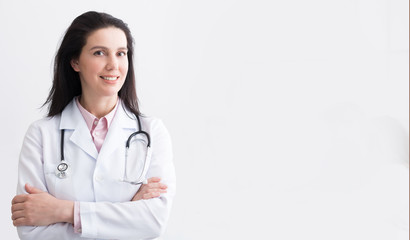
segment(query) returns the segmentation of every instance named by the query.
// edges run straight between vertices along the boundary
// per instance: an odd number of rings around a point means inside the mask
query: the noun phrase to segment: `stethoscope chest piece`
[[[67,178],[71,169],[70,168],[69,164],[64,160],[62,160],[57,166],[55,172],[56,176],[61,179]]]
[[[141,130],[141,124],[140,120],[138,116],[136,116],[138,124],[138,130],[130,135],[126,142],[125,163],[124,177],[121,181],[130,183],[134,185],[142,184],[146,184],[147,180],[143,178],[146,174],[150,165],[151,154],[152,152],[150,145],[151,144],[150,139],[150,135],[146,132]],[[139,178],[135,181],[128,180],[127,173],[127,160],[128,150],[130,146],[130,143],[133,137],[138,135],[144,135],[147,140],[147,152],[144,160],[143,169]],[[60,144],[61,152],[61,161],[57,166],[55,170],[55,175],[60,179],[64,179],[71,175],[72,167],[68,163],[68,162],[64,160],[64,139],[65,129],[61,129],[61,140]]]

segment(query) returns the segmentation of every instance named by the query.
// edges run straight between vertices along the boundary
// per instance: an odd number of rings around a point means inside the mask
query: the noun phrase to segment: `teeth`
[[[106,77],[102,76],[103,79],[113,81],[117,79],[117,77]]]

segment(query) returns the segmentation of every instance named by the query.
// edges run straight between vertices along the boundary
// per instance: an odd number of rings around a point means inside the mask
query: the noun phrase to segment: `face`
[[[94,99],[104,97],[115,97],[123,85],[128,71],[127,44],[126,34],[120,29],[113,27],[98,29],[89,35],[78,59],[74,59],[70,62],[74,70],[79,73],[82,89],[82,94]]]

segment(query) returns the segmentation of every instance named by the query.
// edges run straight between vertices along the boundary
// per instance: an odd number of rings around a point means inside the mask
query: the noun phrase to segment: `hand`
[[[160,183],[161,179],[157,177],[153,177],[149,179],[147,184],[143,184],[137,192],[132,199],[132,201],[135,201],[143,199],[149,199],[159,197],[161,193],[166,193],[167,191],[167,187],[164,183]]]
[[[27,184],[26,183],[25,188],[29,194],[23,194],[15,196],[12,201],[12,206],[11,208],[13,224],[15,226],[44,226],[59,222],[66,222],[73,223],[73,214],[74,204],[72,201],[60,200],[49,194]]]

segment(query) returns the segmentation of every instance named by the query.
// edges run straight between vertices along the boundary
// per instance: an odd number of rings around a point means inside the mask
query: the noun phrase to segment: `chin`
[[[118,96],[118,94],[119,90],[115,89],[116,90],[107,90],[100,93],[100,96],[105,97],[111,97]]]

